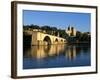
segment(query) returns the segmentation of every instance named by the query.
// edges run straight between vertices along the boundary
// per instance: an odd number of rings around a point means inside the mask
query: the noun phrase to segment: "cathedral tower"
[[[68,36],[72,36],[75,37],[76,35],[76,29],[73,27],[69,25],[67,31],[66,29],[66,34],[67,32]]]

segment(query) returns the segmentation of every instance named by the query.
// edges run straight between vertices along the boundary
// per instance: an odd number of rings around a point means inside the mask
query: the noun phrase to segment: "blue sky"
[[[90,23],[91,24],[90,22],[91,18],[91,14],[89,13],[80,13],[66,12],[58,12],[44,11],[37,11],[31,10],[33,11],[29,10],[24,10],[23,13],[23,25],[28,25],[33,24],[41,26],[48,25],[48,26],[57,27],[59,29],[68,29],[66,28],[70,25],[76,28],[76,30],[83,32],[91,31],[90,30],[90,25],[91,27]]]

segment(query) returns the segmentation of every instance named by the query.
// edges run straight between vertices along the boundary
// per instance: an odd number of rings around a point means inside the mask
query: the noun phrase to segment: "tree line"
[[[77,31],[76,36],[76,40],[83,42],[81,41],[90,42],[91,42],[91,36],[90,32],[85,32],[83,33],[79,31]]]

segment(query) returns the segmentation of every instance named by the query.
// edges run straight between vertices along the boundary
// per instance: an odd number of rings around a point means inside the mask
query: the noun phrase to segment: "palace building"
[[[76,29],[74,27],[70,26],[69,26],[66,31],[66,32],[68,35],[69,36],[75,37],[76,35]]]

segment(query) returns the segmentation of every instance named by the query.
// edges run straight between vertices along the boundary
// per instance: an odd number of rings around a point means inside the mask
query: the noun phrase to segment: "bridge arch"
[[[43,40],[44,44],[46,45],[50,45],[51,44],[51,40],[49,36],[45,36]]]
[[[55,42],[58,42],[58,39],[56,37]]]
[[[61,42],[63,42],[63,39],[61,39]]]

